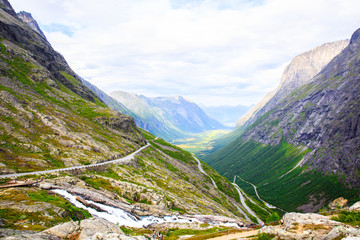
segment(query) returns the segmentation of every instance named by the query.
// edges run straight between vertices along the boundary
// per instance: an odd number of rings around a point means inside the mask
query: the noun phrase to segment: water
[[[161,218],[153,216],[144,216],[139,219],[130,213],[118,208],[102,204],[87,200],[87,202],[91,203],[101,208],[105,212],[100,212],[90,207],[84,205],[76,199],[77,197],[71,194],[64,190],[58,189],[52,191],[59,194],[68,200],[77,207],[87,210],[93,216],[105,219],[121,226],[140,228],[146,227],[154,223],[172,223],[187,223],[202,222],[194,218],[181,216],[165,216]],[[240,227],[235,223],[228,223],[210,222],[210,225],[218,225],[232,227]]]

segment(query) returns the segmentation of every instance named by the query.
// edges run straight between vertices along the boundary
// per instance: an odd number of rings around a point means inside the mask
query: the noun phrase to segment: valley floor
[[[226,134],[230,132],[230,130],[226,129],[224,130],[211,130],[196,134],[192,134],[192,135],[186,138],[178,139],[173,140],[172,143],[173,144],[185,150],[195,154],[202,151],[211,150],[212,148],[212,143],[213,141],[221,136]]]

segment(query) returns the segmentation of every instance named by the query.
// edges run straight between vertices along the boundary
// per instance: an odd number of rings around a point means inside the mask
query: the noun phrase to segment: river
[[[56,189],[51,191],[59,194],[68,200],[74,205],[79,208],[87,210],[93,216],[105,219],[116,224],[120,226],[132,227],[137,228],[143,228],[155,223],[196,223],[194,222],[205,223],[194,217],[188,216],[163,216],[165,217],[146,216],[138,218],[130,213],[121,209],[106,205],[87,200],[88,203],[93,204],[104,211],[98,211],[93,208],[85,206],[80,202],[76,199],[80,196],[75,196],[71,194],[64,190]],[[238,224],[234,223],[222,223],[217,221],[213,221],[209,223],[210,225],[219,226],[217,225],[239,228]]]

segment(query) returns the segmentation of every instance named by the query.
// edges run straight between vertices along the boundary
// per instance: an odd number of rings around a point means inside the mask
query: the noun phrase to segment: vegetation
[[[335,176],[329,175],[325,176],[315,171],[300,167],[294,168],[297,164],[309,150],[305,150],[300,146],[295,147],[283,140],[278,145],[272,146],[268,146],[251,141],[238,143],[234,142],[224,149],[217,152],[205,159],[209,164],[229,179],[233,179],[236,174],[245,180],[255,184],[260,195],[264,200],[283,209],[290,211],[298,211],[297,207],[305,204],[309,202],[310,196],[314,199],[320,199],[325,198],[329,201],[338,197],[342,196],[354,203],[356,196],[354,191],[347,189],[339,182]],[[253,187],[249,184],[237,178],[236,183],[248,194],[256,198]],[[315,201],[314,205],[318,204]]]
[[[259,204],[254,204],[253,202],[248,199],[246,201],[246,205],[253,210],[258,217],[263,221],[266,223],[268,223],[280,220],[280,217],[277,212],[274,212],[269,209],[266,210],[258,205]]]
[[[197,163],[196,162],[190,153],[165,141],[161,139],[154,139],[154,141],[152,143],[153,146],[159,149],[168,155],[174,158],[182,161],[186,163],[195,165]],[[165,148],[167,147],[173,148],[171,149]]]
[[[195,235],[186,239],[192,240],[196,240],[212,238],[218,236],[220,236],[225,233],[228,235],[229,231],[233,231],[233,229],[226,227],[212,227],[214,228],[210,228],[203,230],[184,229],[180,229],[176,228],[170,229],[166,232],[164,234],[166,240],[175,240],[179,238],[180,236],[189,235]]]
[[[256,237],[257,240],[269,240],[274,239],[275,235],[274,234],[264,233],[258,233],[258,235]]]
[[[76,221],[91,217],[91,215],[85,210],[76,207],[69,203],[67,200],[56,194],[42,190],[29,189],[25,188],[26,189],[12,189],[4,190],[2,195],[0,197],[0,201],[10,201],[14,203],[20,203],[28,205],[38,205],[38,211],[25,211],[15,208],[4,208],[0,209],[0,217],[3,221],[6,228],[25,230],[32,230],[39,231],[70,220]],[[60,214],[60,210],[64,211],[64,213]]]
[[[360,224],[360,212],[358,211],[350,212],[352,211],[344,211],[346,210],[339,212],[338,216],[335,216],[331,218],[333,220],[349,224],[355,226],[359,226]]]
[[[183,149],[195,154],[199,153],[199,152],[211,150],[213,147],[213,142],[214,140],[219,138],[230,132],[229,130],[210,130],[200,133],[196,134],[192,134],[186,138],[172,140],[171,143]]]

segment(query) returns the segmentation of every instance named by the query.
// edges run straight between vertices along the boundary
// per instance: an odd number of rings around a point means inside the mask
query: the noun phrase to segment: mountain
[[[202,225],[196,221],[188,220],[187,227],[216,232],[227,228],[209,226],[206,221],[217,221],[224,224],[230,219],[233,223],[246,224],[251,222],[235,188],[230,182],[204,163],[199,161],[190,154],[145,131],[138,129],[133,118],[111,109],[104,104],[98,95],[100,91],[91,91],[77,74],[73,72],[62,56],[52,48],[48,42],[25,23],[18,18],[8,1],[1,0],[0,5],[0,180],[0,234],[1,238],[17,234],[30,234],[29,230],[41,231],[63,222],[71,225],[94,214],[98,217],[111,213],[109,208],[121,213],[133,222],[139,222],[144,215],[156,222],[157,218],[172,217],[181,220],[185,218],[201,219]],[[128,232],[136,231],[132,228],[128,228],[122,217],[113,214],[111,218],[125,225],[124,229]],[[173,229],[174,223],[161,224],[163,230]],[[121,162],[107,162],[119,158]],[[43,180],[33,185],[32,180]],[[69,202],[80,201],[76,206]],[[76,235],[68,238],[74,239],[80,237]],[[56,168],[59,172],[48,172]],[[127,155],[134,152],[134,158]],[[20,188],[15,184],[26,185]],[[186,100],[176,98],[180,102]],[[78,168],[65,169],[74,166]]]
[[[291,92],[280,97],[274,104],[269,101],[261,111],[257,112],[254,119],[249,121],[235,140],[221,149],[209,155],[205,159],[208,163],[221,173],[231,179],[235,176],[240,176],[244,181],[238,179],[238,184],[249,191],[253,191],[246,181],[255,184],[261,197],[272,204],[287,210],[310,211],[316,211],[333,199],[342,196],[354,201],[359,195],[360,178],[358,174],[360,169],[359,155],[360,135],[358,126],[360,118],[359,83],[360,57],[358,53],[360,45],[360,29],[353,34],[348,46],[334,58],[312,79],[303,81],[303,85],[293,90],[294,86],[283,81],[279,88],[278,95],[282,92],[283,87]],[[298,73],[289,65],[285,72],[285,76],[295,80],[299,76],[307,76]]]
[[[80,77],[80,80],[81,78],[83,84],[93,91],[107,106],[115,110],[130,116],[134,117],[132,112],[124,106],[124,105],[117,101],[113,98],[108,95],[103,91],[94,85]]]
[[[216,151],[238,138],[248,126],[249,126],[265,113],[275,106],[281,99],[285,97],[297,88],[309,82],[313,81],[313,77],[317,74],[338,54],[349,44],[349,40],[338,41],[324,44],[309,51],[295,57],[285,69],[282,75],[280,84],[274,91],[270,92],[247,112],[238,120],[235,129],[229,133],[214,140],[211,145],[211,149],[202,152],[199,156],[204,156]]]
[[[158,136],[168,140],[184,137],[186,134],[193,133],[199,133],[207,130],[224,129],[226,127],[210,117],[196,104],[187,100],[180,96],[176,97],[161,97],[151,98],[140,95],[129,93],[122,91],[115,91],[110,93],[110,96],[122,104],[133,113],[138,126]]]
[[[37,22],[32,16],[31,14],[24,11],[22,11],[17,14],[18,18],[19,18],[34,30],[39,34],[45,39],[47,40],[46,37],[40,28]]]
[[[324,44],[297,56],[293,59],[283,72],[279,86],[273,91],[269,93],[237,122],[237,126],[249,125],[254,122],[264,113],[268,111],[281,99],[289,94],[299,87],[313,81],[313,77],[319,73],[325,66],[349,44],[349,40],[343,40]]]
[[[246,106],[240,105],[236,105],[238,106],[201,106],[201,107],[211,118],[215,119],[223,124],[227,126],[231,126],[233,127],[238,120],[251,108]]]
[[[0,32],[1,40],[0,92],[1,102],[1,154],[2,172],[25,171],[71,165],[88,162],[93,162],[123,155],[144,144],[145,140],[136,127],[133,119],[107,108],[91,90],[86,87],[68,65],[63,57],[53,49],[43,37],[36,33],[17,17],[1,10]],[[108,141],[108,135],[113,132],[116,136],[112,141]],[[122,146],[121,150],[118,146]]]

